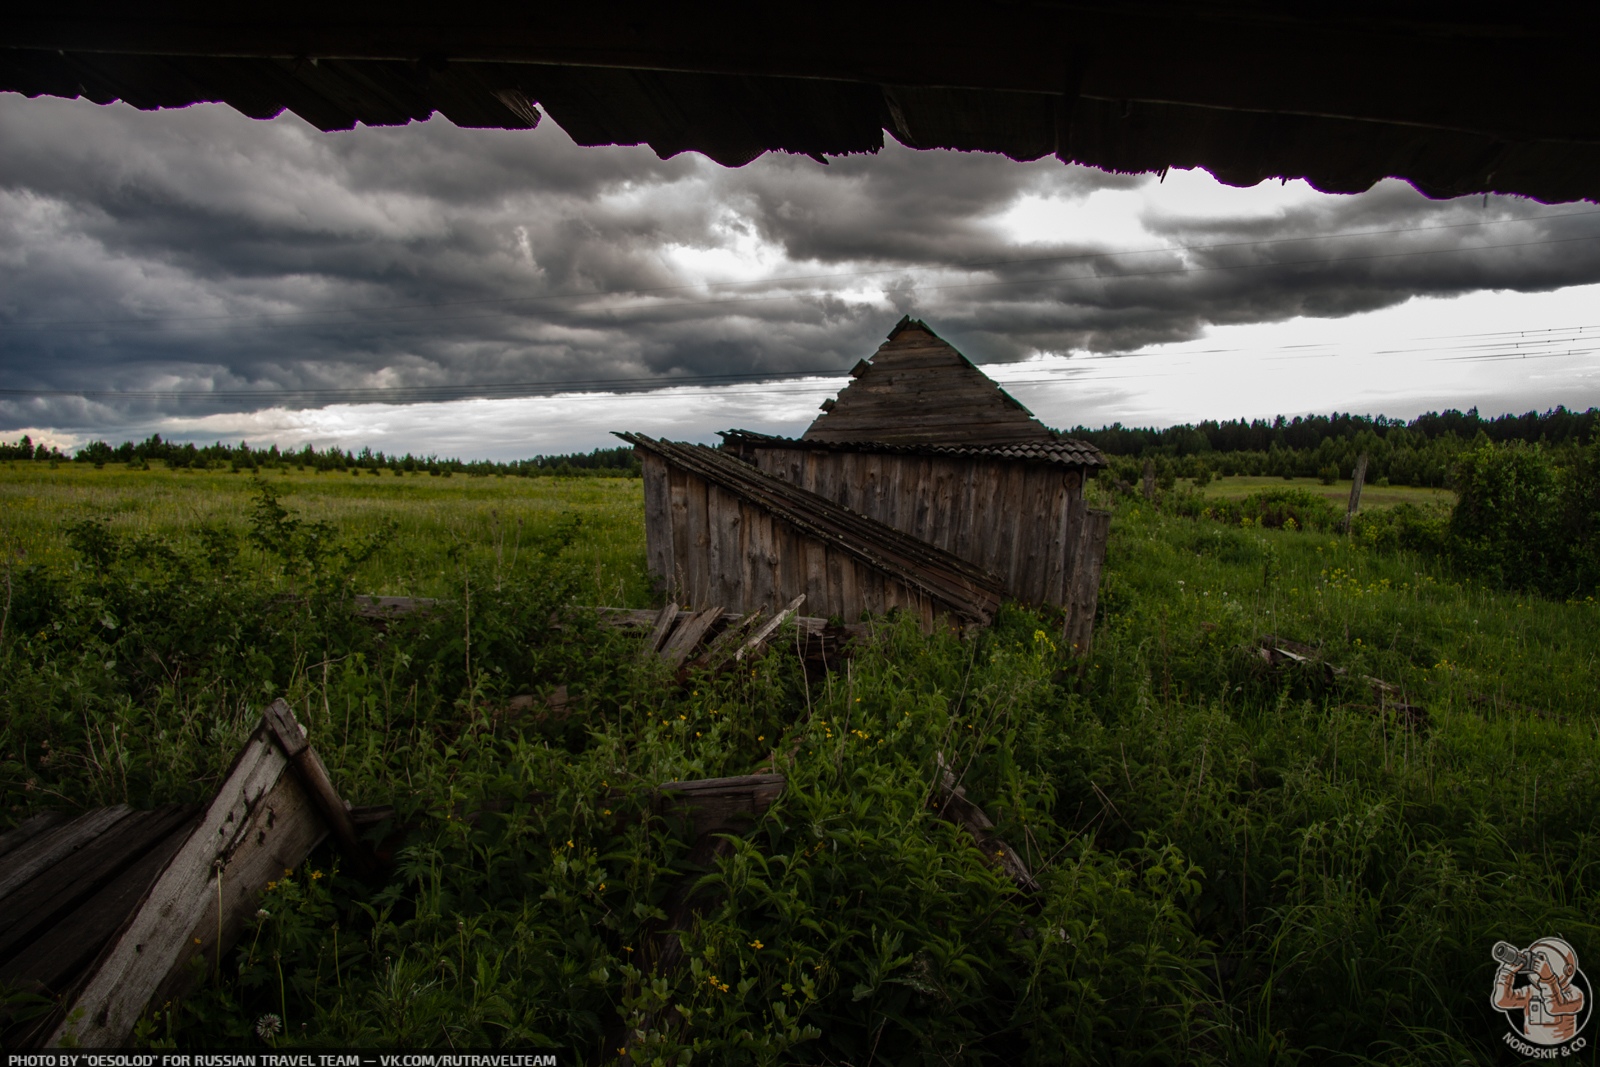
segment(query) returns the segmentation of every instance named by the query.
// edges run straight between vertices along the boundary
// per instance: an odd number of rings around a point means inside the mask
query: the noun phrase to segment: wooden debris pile
[[[204,971],[213,969],[243,931],[267,882],[299,864],[331,832],[360,870],[369,860],[345,805],[289,706],[280,700],[269,707],[210,801],[203,805],[171,805],[143,813],[120,805],[69,817],[40,814],[0,840],[0,982],[34,996],[34,1011],[16,1007],[0,1019],[0,1042],[7,1048],[71,1045],[90,1048],[123,1046],[149,1001],[179,994]]]
[[[1407,702],[1400,686],[1369,675],[1352,675],[1347,668],[1329,663],[1316,647],[1268,633],[1259,638],[1254,645],[1255,653],[1263,664],[1276,671],[1299,670],[1324,685],[1357,682],[1366,686],[1371,693],[1373,704],[1358,705],[1381,717],[1393,714],[1406,728],[1424,730],[1429,726],[1428,712],[1424,706]]]
[[[866,637],[870,627],[867,623],[835,624],[826,619],[797,614],[804,597],[795,597],[784,609],[770,615],[761,610],[746,614],[714,608],[699,613],[671,604],[660,610],[600,608],[602,624],[618,628],[644,630],[649,632],[641,655],[659,654],[678,667],[724,669],[748,660],[770,646],[784,622],[793,620],[799,654],[809,667],[831,668],[849,653],[850,645]],[[694,646],[679,660],[676,637],[681,631],[686,641],[693,637]],[[709,620],[698,634],[684,629],[698,617]],[[698,656],[693,654],[709,637],[709,642]]]

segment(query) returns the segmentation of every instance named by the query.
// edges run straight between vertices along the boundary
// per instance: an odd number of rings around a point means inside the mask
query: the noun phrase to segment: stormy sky
[[[321,134],[290,114],[262,123],[215,104],[157,113],[0,93],[0,439],[28,433],[69,447],[97,437],[303,442],[500,458],[604,446],[611,428],[698,439],[732,426],[796,433],[902,314],[924,318],[1051,424],[1155,423],[1336,409],[1406,416],[1443,405],[1505,410],[1600,404],[1600,207],[1492,197],[1432,202],[1396,180],[1356,196],[1326,196],[1297,181],[1231,189],[1197,171],[1132,177],[997,156],[903,149],[830,161],[773,154],[731,171],[692,153],[661,161],[649,148],[579,148],[548,118],[534,131],[461,131],[441,118],[404,128]]]

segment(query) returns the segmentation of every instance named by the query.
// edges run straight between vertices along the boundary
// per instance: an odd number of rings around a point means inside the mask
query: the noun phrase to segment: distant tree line
[[[81,447],[70,457],[56,449],[34,444],[26,435],[16,444],[0,442],[0,460],[16,460],[89,463],[100,467],[110,462],[145,468],[153,461],[178,469],[224,469],[238,471],[281,468],[335,472],[452,475],[483,476],[638,477],[641,466],[631,447],[596,449],[587,453],[545,455],[505,462],[443,458],[436,455],[391,455],[369,448],[347,451],[334,446],[320,450],[308,444],[298,449],[253,448],[247,443],[198,446],[192,443],[177,444],[153,435],[145,440],[113,446],[100,440]]]
[[[1538,444],[1558,456],[1600,439],[1600,407],[1578,412],[1558,407],[1545,412],[1484,418],[1476,410],[1431,412],[1410,421],[1348,414],[1252,420],[1206,421],[1158,429],[1124,427],[1119,423],[1096,430],[1078,426],[1068,435],[1092,442],[1113,458],[1112,475],[1130,480],[1149,458],[1164,481],[1188,477],[1204,484],[1212,478],[1240,475],[1320,478],[1327,483],[1350,476],[1360,454],[1369,455],[1368,479],[1382,484],[1449,487],[1462,454],[1480,442]]]
[[[0,460],[30,460],[47,461],[56,463],[70,461],[71,457],[52,446],[35,445],[29,436],[25,435],[17,444],[0,442]]]

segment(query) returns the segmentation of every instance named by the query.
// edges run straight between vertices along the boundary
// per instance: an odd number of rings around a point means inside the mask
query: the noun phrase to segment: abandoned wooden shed
[[[1086,507],[1084,481],[1107,462],[1096,447],[1053,432],[923,322],[903,318],[870,361],[858,362],[850,382],[798,440],[740,431],[724,432],[725,450],[785,482],[818,495],[954,555],[998,577],[1006,596],[1026,603],[1061,607],[1068,614],[1067,641],[1088,647],[1110,515]]]
[[[617,434],[640,450],[644,473],[647,549],[650,568],[674,600],[701,609],[719,607],[739,612],[776,611],[801,593],[811,613],[855,619],[865,612],[909,611],[930,628],[941,615],[963,622],[988,622],[1004,596],[998,577],[945,550],[764,472],[722,450],[658,440],[638,434]]]

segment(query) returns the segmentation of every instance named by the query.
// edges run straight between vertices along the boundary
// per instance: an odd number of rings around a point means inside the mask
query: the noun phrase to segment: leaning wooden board
[[[45,1043],[50,1046],[109,1047],[123,1045],[152,997],[177,993],[204,969],[212,968],[243,931],[267,882],[298,865],[330,831],[318,797],[306,784],[293,756],[305,749],[304,730],[280,700],[248,740],[215,795],[134,904],[121,928],[112,936],[74,995],[64,1001],[60,1021]],[[282,737],[292,728],[300,737]],[[285,740],[300,742],[286,750]]]

